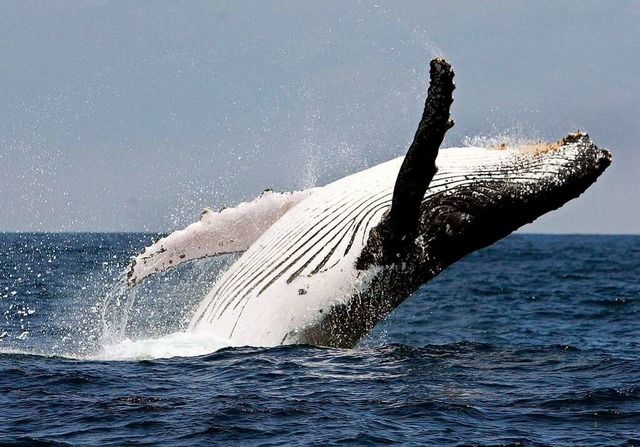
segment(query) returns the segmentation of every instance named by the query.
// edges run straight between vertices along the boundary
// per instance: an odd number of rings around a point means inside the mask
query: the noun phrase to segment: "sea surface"
[[[0,444],[17,446],[222,445],[263,446],[351,445],[518,446],[640,446],[640,236],[571,236],[513,235],[458,262],[422,288],[397,309],[354,349],[332,349],[302,345],[272,348],[227,347],[219,340],[192,336],[183,332],[199,300],[233,257],[197,261],[163,274],[130,292],[123,283],[123,272],[131,256],[151,242],[151,234],[0,234]]]

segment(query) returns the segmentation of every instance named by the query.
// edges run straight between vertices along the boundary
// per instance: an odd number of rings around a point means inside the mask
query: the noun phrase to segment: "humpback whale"
[[[454,124],[448,115],[452,99],[454,71],[446,60],[431,60],[431,79],[424,112],[413,141],[405,157],[397,158],[320,187],[291,193],[264,192],[256,200],[217,212],[206,209],[198,221],[157,241],[132,260],[127,274],[130,287],[154,274],[193,259],[233,252],[245,252],[214,283],[193,316],[188,330],[209,332],[236,345],[269,346],[298,343],[351,348],[376,324],[426,282],[467,254],[498,241],[523,225],[581,195],[611,163],[610,151],[597,147],[586,133],[572,133],[557,142],[489,147],[439,148],[448,129]]]

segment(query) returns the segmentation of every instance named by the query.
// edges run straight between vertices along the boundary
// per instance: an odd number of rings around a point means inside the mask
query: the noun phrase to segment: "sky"
[[[522,228],[525,233],[640,233],[640,195],[636,189],[640,165],[640,1],[490,1],[351,1],[52,1],[1,0],[0,5],[0,231],[175,231],[198,219],[202,207],[216,209],[253,199],[265,188],[286,191],[321,185],[405,153],[420,118],[428,83],[429,59],[443,55],[457,71],[452,113],[457,125],[448,132],[443,147],[506,141],[557,140],[573,130],[587,131],[598,145],[612,149],[614,163],[582,197]]]

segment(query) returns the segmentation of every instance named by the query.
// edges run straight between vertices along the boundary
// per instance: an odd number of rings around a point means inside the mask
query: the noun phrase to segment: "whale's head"
[[[542,215],[559,207],[582,194],[612,162],[609,150],[597,147],[585,133],[574,133],[553,144],[544,143],[522,145],[511,147],[504,145],[489,149],[471,148],[443,150],[438,158],[439,170],[422,202],[418,241],[427,257],[437,263],[429,262],[430,269],[440,270],[472,251],[489,245]]]

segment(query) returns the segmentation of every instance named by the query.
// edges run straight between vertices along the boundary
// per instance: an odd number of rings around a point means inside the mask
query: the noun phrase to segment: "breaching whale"
[[[611,163],[610,151],[596,147],[587,134],[574,132],[556,143],[439,149],[446,131],[454,124],[449,118],[455,76],[448,62],[436,58],[431,63],[431,81],[423,116],[408,154],[354,174],[319,188],[285,194],[267,191],[253,201],[217,212],[205,209],[199,221],[154,243],[133,260],[128,271],[128,284],[134,286],[148,276],[193,259],[233,252],[245,253],[220,276],[200,304],[191,321],[189,331],[207,331],[236,345],[266,346],[299,343],[350,348],[358,342],[371,328],[426,282],[463,256],[497,241],[528,222],[582,194]]]

